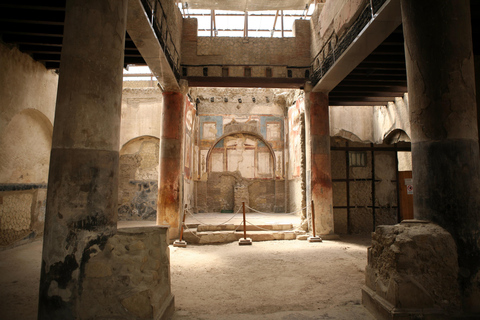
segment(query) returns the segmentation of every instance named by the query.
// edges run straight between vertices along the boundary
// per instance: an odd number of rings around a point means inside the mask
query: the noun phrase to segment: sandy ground
[[[175,296],[176,306],[175,320],[194,319],[297,319],[301,320],[314,319],[374,319],[361,304],[361,286],[364,282],[364,270],[366,263],[366,249],[370,241],[369,237],[348,236],[338,241],[325,241],[321,243],[310,243],[298,240],[284,241],[254,242],[252,246],[240,246],[236,243],[217,245],[194,246],[190,245],[186,248],[171,248],[171,262],[172,290]],[[36,319],[42,241],[35,242],[11,249],[0,251],[0,319]]]

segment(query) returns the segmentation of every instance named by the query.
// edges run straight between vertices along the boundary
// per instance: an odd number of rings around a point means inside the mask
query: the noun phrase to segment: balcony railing
[[[168,62],[177,80],[181,79],[180,78],[180,56],[175,44],[173,40],[172,34],[169,29],[167,21],[167,16],[163,7],[160,0],[154,0],[152,5],[152,1],[146,0],[141,0],[141,2],[147,15],[151,25],[162,48]]]

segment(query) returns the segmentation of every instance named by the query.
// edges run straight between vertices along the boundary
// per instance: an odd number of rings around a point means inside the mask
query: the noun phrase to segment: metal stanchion
[[[312,199],[311,204],[312,222],[312,224],[313,236],[309,237],[308,240],[310,242],[322,242],[322,240],[320,237],[316,236],[315,223],[315,215],[314,202]]]
[[[179,240],[174,241],[173,246],[176,247],[181,247],[186,248],[187,246],[187,242],[182,240],[184,231],[185,220],[186,216],[187,205],[185,205],[185,208],[184,212],[181,226],[180,231],[180,236]]]
[[[245,206],[245,202],[242,202],[243,210],[243,223],[244,233],[244,237],[243,239],[239,239],[239,245],[250,245],[252,244],[252,240],[251,239],[246,237],[246,221]]]

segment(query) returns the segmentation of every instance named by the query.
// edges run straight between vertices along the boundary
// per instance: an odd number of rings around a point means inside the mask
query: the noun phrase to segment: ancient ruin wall
[[[397,169],[396,158],[396,151],[393,145],[374,145],[359,143],[331,137],[332,155],[333,203],[335,229],[337,233],[369,234],[378,225],[392,225],[398,222],[397,180],[396,173]],[[362,158],[361,163],[354,163],[352,157]],[[375,181],[373,186],[372,173]],[[385,148],[392,151],[383,151]],[[382,148],[382,151],[374,149]],[[375,206],[373,202],[373,196],[375,200]],[[374,164],[374,171],[372,166]]]
[[[44,220],[46,191],[53,125],[58,76],[53,71],[49,71],[40,63],[36,62],[27,55],[22,53],[17,49],[0,43],[0,107],[2,111],[0,115],[0,168],[0,245],[5,246],[25,238],[30,238],[42,233]]]
[[[157,210],[159,154],[159,138],[144,136],[133,140],[126,144],[120,152],[119,167],[120,167],[119,176],[118,220],[148,220],[155,221]]]
[[[197,21],[193,18],[185,18],[183,26],[182,49],[182,66],[186,68],[188,76],[203,76],[203,66],[209,66],[208,76],[222,76],[222,67],[229,67],[229,77],[244,77],[244,66],[252,66],[252,77],[265,77],[267,67],[272,68],[272,77],[287,77],[287,68],[291,66],[292,78],[305,78],[305,70],[309,69],[311,60],[310,55],[310,25],[308,20],[296,20],[294,27],[294,38],[288,38],[220,37],[197,37]]]
[[[268,212],[285,212],[285,180],[284,126],[285,122],[284,113],[285,104],[293,98],[294,94],[279,90],[255,89],[192,89],[191,94],[196,103],[198,114],[197,144],[195,149],[197,164],[196,186],[195,193],[197,210],[201,212],[221,212],[237,210],[235,203],[235,190],[248,190],[250,196],[248,204],[257,210]],[[217,143],[213,149],[213,143]]]

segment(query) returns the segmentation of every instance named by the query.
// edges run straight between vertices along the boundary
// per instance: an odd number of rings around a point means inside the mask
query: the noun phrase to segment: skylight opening
[[[198,37],[205,37],[293,37],[293,27],[295,19],[301,19],[310,20],[312,14],[314,10],[314,5],[310,5],[308,9],[302,10],[250,11],[250,12],[219,10],[190,9],[182,3],[177,3],[180,9],[184,18],[196,18],[198,26]],[[247,15],[247,20],[244,16]]]

